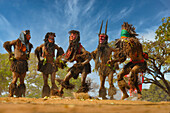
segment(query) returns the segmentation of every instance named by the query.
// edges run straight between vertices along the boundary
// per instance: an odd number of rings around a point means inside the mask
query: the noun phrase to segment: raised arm
[[[119,50],[119,48],[112,48],[111,46],[111,51],[114,52],[118,52]]]
[[[12,48],[11,47],[16,44],[18,40],[15,40],[11,41],[6,41],[3,45],[3,46],[5,49],[10,55],[11,57],[12,53]]]
[[[64,50],[62,48],[55,44],[55,49],[57,49],[57,53],[56,58],[64,54]]]
[[[91,54],[92,58],[95,60],[96,59],[97,49],[96,47],[96,50],[92,51]]]
[[[127,57],[126,54],[123,53],[125,52],[117,50],[115,51],[113,57],[114,55],[114,59],[112,61],[113,63],[117,62],[122,63],[126,60]]]
[[[35,49],[35,54],[37,57],[38,61],[40,61],[40,57],[42,54],[42,47],[45,45],[43,44],[41,45]]]

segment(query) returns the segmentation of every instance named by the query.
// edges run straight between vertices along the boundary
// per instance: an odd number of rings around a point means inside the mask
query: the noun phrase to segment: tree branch
[[[165,70],[163,73],[163,74],[168,73],[170,73],[170,70]]]
[[[164,79],[161,80],[164,82],[164,83],[168,91],[169,93],[170,91],[170,84],[168,84],[168,82]]]
[[[145,81],[142,83],[148,84],[149,83],[153,83],[151,82]]]
[[[153,71],[148,68],[147,67],[148,73],[148,74],[152,75],[152,76],[156,81],[156,77],[159,77],[157,78],[162,79],[160,76],[152,74],[155,72]],[[152,73],[151,74],[151,72],[152,72]]]
[[[164,86],[163,86],[158,82],[153,82],[153,84],[157,85],[159,87],[163,90],[169,95],[169,93]]]

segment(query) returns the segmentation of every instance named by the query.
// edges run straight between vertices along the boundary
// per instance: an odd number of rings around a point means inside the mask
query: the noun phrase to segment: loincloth
[[[147,62],[146,61],[137,63],[129,62],[122,68],[126,70],[128,68],[132,69],[132,68],[137,65],[141,68],[139,68],[139,72],[143,72],[144,73],[146,71],[147,67]]]
[[[108,76],[112,71],[112,73],[116,71],[115,70],[114,66],[106,66],[106,64],[102,64],[100,65],[99,74],[101,76]]]
[[[57,72],[58,71],[58,67],[57,67],[56,63],[47,63],[44,65],[43,66],[43,61],[40,61],[38,64],[38,71],[42,72],[44,74],[52,74],[53,72]]]
[[[14,60],[16,61],[12,61],[11,64],[10,70],[13,72],[15,72],[21,74],[26,73],[28,70],[28,64],[26,60]]]
[[[85,64],[84,66],[75,64],[75,66],[74,64],[71,68],[70,67],[68,71],[71,71],[71,75],[72,74],[74,79],[77,79],[79,74],[80,73],[85,72],[87,74],[91,73],[91,67],[90,63]]]

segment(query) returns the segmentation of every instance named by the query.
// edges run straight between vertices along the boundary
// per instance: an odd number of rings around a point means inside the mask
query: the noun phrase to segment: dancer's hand
[[[113,61],[111,60],[109,60],[108,59],[107,64],[109,64]]]
[[[10,61],[12,61],[16,60],[13,53],[11,53],[9,57]]]

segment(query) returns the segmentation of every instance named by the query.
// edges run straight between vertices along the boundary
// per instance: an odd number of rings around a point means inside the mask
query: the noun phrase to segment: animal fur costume
[[[26,88],[24,83],[24,79],[27,71],[28,71],[28,65],[27,60],[29,59],[29,55],[32,48],[33,47],[31,43],[29,43],[30,35],[30,31],[28,30],[21,32],[19,38],[17,40],[9,41],[5,42],[3,46],[7,51],[9,54],[9,58],[11,62],[11,66],[10,69],[12,72],[14,77],[12,82],[9,87],[9,89],[10,97],[11,97],[15,94],[16,96],[21,97],[22,95],[25,96],[25,92]],[[19,80],[23,82],[21,83],[17,86],[16,84],[18,76],[21,79]],[[14,53],[12,53],[12,46],[14,46]]]
[[[57,46],[54,42],[55,33],[49,32],[45,35],[44,43],[45,41],[45,43],[36,48],[35,53],[37,57],[39,62],[38,63],[38,71],[42,72],[43,74],[44,84],[43,88],[42,97],[47,96],[49,96],[51,92],[51,95],[55,95],[57,92],[58,88],[55,83],[55,72],[58,71],[58,67],[61,67],[61,65],[64,66],[60,63],[59,62],[58,57],[60,57],[64,52],[62,48]],[[52,86],[51,91],[50,90],[48,83],[48,75],[51,74],[52,78],[51,80]],[[57,54],[55,57],[55,49],[57,49]],[[43,60],[39,59],[42,57],[43,57]]]
[[[125,22],[124,23],[122,26],[121,37],[121,38],[117,40],[116,44],[116,48],[120,50],[116,52],[114,56],[118,59],[113,60],[115,61],[113,62],[118,61],[121,63],[125,61],[127,57],[131,58],[131,59],[123,68],[119,73],[117,77],[118,79],[118,85],[122,92],[123,92],[123,96],[122,99],[128,98],[129,97],[127,93],[125,88],[129,88],[129,87],[123,78],[125,75],[130,74],[130,88],[134,89],[135,88],[137,89],[138,97],[139,98],[141,98],[141,92],[139,89],[137,81],[138,81],[138,73],[142,72],[142,73],[146,71],[147,67],[147,64],[145,60],[144,59],[145,57],[143,56],[148,56],[144,53],[143,52],[142,45],[136,37],[139,34],[136,34],[135,29],[132,25]]]
[[[61,56],[64,52],[62,48],[57,46],[57,45],[53,43],[55,42],[51,43],[48,40],[49,35],[54,35],[55,38],[55,33],[49,32],[48,32],[45,37],[44,42],[45,40],[45,43],[36,48],[35,53],[37,57],[39,62],[38,65],[38,71],[39,71],[45,74],[52,74],[50,73],[57,72],[58,70],[58,66],[55,60],[56,58],[57,60],[57,57]],[[53,60],[53,62],[49,62],[46,58],[47,56],[51,56]],[[55,50],[57,47],[57,54],[55,58]],[[45,58],[42,60],[40,60],[40,56],[41,57]]]
[[[82,76],[87,76],[87,74],[92,73],[91,72],[91,66],[89,62],[91,58],[91,54],[87,51],[84,48],[79,41],[80,41],[80,35],[79,31],[73,30],[69,31],[69,34],[76,34],[77,36],[74,40],[69,39],[69,46],[66,52],[63,56],[64,62],[71,62],[75,61],[78,63],[74,64],[71,68],[69,68],[68,72],[70,73],[68,78],[74,77],[72,78],[77,79],[80,73],[81,73],[85,72],[86,74],[86,75],[82,75]],[[58,81],[62,86],[62,87],[60,91],[61,95],[63,92],[63,88],[70,89],[74,88],[74,85],[70,84],[69,81],[69,80],[58,80]],[[82,83],[82,84],[81,88],[77,91],[78,93],[81,92],[85,92],[85,93],[89,91],[89,84],[87,83]],[[67,74],[65,78],[66,79],[67,79]],[[88,62],[86,63],[82,64],[84,63],[82,62]],[[83,80],[84,82],[86,77]]]
[[[113,48],[109,47],[108,43],[107,26],[108,21],[106,22],[105,33],[101,33],[103,22],[102,20],[102,22],[98,36],[99,36],[99,44],[96,50],[92,52],[92,55],[95,62],[95,70],[98,71],[99,71],[100,80],[101,84],[99,92],[99,96],[103,98],[104,99],[106,99],[106,88],[104,86],[105,80],[107,75],[109,79],[109,83],[110,87],[108,91],[108,95],[109,95],[111,99],[113,99],[113,95],[116,94],[116,90],[113,84],[113,73],[115,73],[115,70],[118,69],[118,65],[116,63],[108,64],[107,65],[108,60],[110,60],[112,53],[112,52],[116,51]]]

